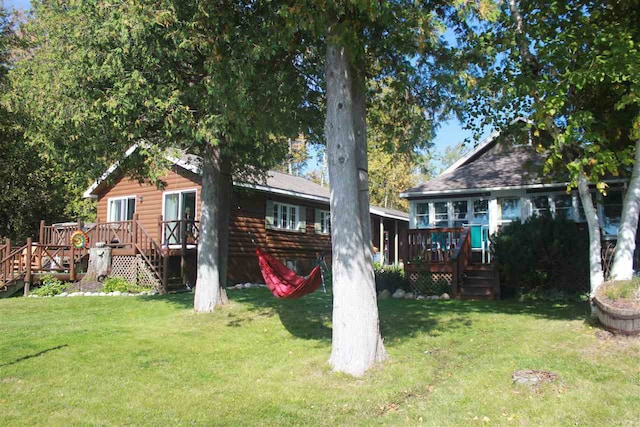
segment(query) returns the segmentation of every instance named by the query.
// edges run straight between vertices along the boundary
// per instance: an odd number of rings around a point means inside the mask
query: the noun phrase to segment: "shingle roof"
[[[472,162],[458,168],[449,173],[440,176],[434,179],[409,189],[404,194],[410,197],[412,193],[416,194],[437,192],[444,193],[461,190],[484,190],[492,188],[517,187],[544,183],[548,181],[538,172],[543,161],[543,157],[535,151],[534,147],[516,147],[507,152],[495,153],[488,153]]]

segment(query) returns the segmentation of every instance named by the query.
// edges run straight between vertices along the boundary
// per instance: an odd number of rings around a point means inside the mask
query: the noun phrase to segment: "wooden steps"
[[[499,298],[499,283],[496,269],[494,264],[470,264],[466,268],[462,278],[462,283],[459,288],[459,298],[462,300],[495,300]]]

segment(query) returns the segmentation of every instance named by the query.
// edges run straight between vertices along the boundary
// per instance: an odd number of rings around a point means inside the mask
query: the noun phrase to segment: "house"
[[[91,246],[104,241],[111,254],[111,274],[168,290],[173,280],[183,286],[185,278],[193,283],[195,277],[201,207],[201,187],[200,158],[187,154],[169,158],[173,165],[162,179],[164,188],[134,180],[120,172],[117,164],[112,165],[103,176],[86,190],[84,197],[97,200],[97,222],[83,226]],[[290,268],[303,275],[308,274],[320,256],[331,262],[329,189],[301,177],[270,171],[264,182],[234,182],[228,253],[228,283],[263,281],[254,250],[259,246],[286,263]],[[12,283],[33,281],[46,271],[67,280],[79,278],[78,263],[88,255],[88,248],[75,249],[70,246],[70,237],[80,226],[76,223],[46,225],[42,222],[39,237],[18,248],[10,244],[0,245],[1,257],[11,259],[12,267],[0,270],[0,289]],[[371,206],[373,246],[378,249],[377,259],[386,264],[399,263],[403,249],[400,237],[408,228],[408,213]],[[39,262],[45,258],[65,260],[56,264]]]
[[[405,267],[412,282],[433,280],[434,276],[449,282],[453,291],[461,296],[495,298],[499,295],[497,276],[492,264],[488,237],[505,225],[515,221],[524,221],[531,216],[545,213],[581,222],[585,221],[577,190],[567,193],[567,183],[561,180],[551,181],[539,172],[544,158],[536,150],[533,137],[525,119],[517,119],[504,131],[495,132],[443,172],[439,177],[406,190],[400,195],[410,203],[407,257]],[[625,179],[608,180],[609,189],[606,197],[593,190],[604,240],[615,240],[620,221]]]

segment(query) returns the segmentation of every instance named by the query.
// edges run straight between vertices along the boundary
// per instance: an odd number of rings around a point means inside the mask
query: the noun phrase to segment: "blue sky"
[[[453,145],[471,136],[471,132],[464,130],[461,125],[457,120],[452,120],[442,125],[434,141],[435,145],[434,150],[437,152],[443,152],[445,148],[450,145]],[[5,4],[8,8],[25,9],[30,9],[30,0],[5,0]]]

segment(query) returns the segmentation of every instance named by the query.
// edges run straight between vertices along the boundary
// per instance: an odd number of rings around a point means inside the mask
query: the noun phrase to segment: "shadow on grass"
[[[472,315],[479,314],[522,315],[553,320],[571,320],[588,318],[589,310],[588,303],[521,302],[512,300],[500,301],[456,301],[397,300],[392,299],[379,301],[380,325],[382,336],[387,340],[391,340],[414,336],[421,333],[442,333],[472,326]],[[297,300],[276,299],[265,287],[245,290],[228,290],[229,300],[244,305],[253,315],[231,314],[227,326],[239,328],[247,324],[257,317],[271,317],[277,315],[284,327],[294,336],[305,339],[331,341],[332,295],[329,289],[326,294],[321,290]],[[152,301],[161,301],[186,309],[193,309],[193,293],[180,293],[163,296],[141,297]]]
[[[40,351],[39,352],[27,355],[6,363],[0,364],[0,367],[3,367],[13,365],[20,362],[33,358],[38,357],[49,352],[67,347],[69,346],[66,344],[62,344],[64,345],[61,345],[50,348]]]

